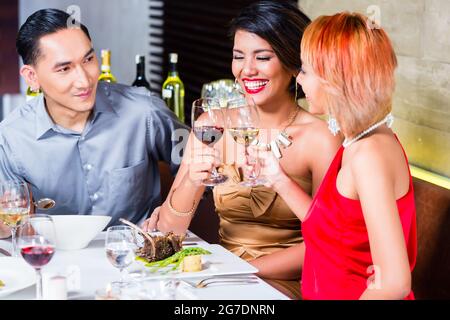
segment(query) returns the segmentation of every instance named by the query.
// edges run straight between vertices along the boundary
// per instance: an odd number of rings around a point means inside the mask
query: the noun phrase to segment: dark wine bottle
[[[141,55],[136,55],[135,62],[136,60],[136,71],[137,69],[136,77],[133,83],[132,82],[132,86],[141,87],[146,87],[149,91],[150,89],[150,85],[145,76],[145,56]]]

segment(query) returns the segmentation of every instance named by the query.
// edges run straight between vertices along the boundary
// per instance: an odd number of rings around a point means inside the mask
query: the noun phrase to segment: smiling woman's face
[[[257,105],[261,106],[276,103],[283,99],[290,98],[288,89],[289,85],[292,80],[293,74],[284,68],[281,62],[267,41],[255,34],[242,30],[238,30],[235,34],[233,52],[232,71],[234,76],[245,91],[247,95],[251,96]]]
[[[82,30],[73,28],[75,29],[64,29],[42,37],[39,41],[39,46],[40,54],[34,67],[38,84],[44,92],[46,98],[47,104],[51,103],[52,107],[56,106],[77,112],[85,112],[91,110],[94,106],[99,73],[99,65],[91,42]]]

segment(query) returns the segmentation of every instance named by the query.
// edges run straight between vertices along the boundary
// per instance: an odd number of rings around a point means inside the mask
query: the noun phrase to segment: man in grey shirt
[[[172,174],[176,173],[184,144],[183,139],[172,141],[172,134],[176,129],[187,130],[185,125],[181,124],[160,98],[153,95],[144,88],[136,88],[123,85],[98,82],[99,66],[86,26],[67,27],[70,16],[63,11],[52,9],[43,9],[31,15],[20,29],[17,39],[17,49],[24,62],[20,72],[32,90],[42,90],[43,94],[14,110],[0,125],[0,181],[15,179],[24,180],[30,184],[34,200],[47,197],[56,200],[56,206],[47,212],[51,214],[96,214],[113,216],[110,225],[116,224],[121,217],[136,223],[142,222],[155,207],[160,204],[160,177],[158,169],[158,160],[170,164]],[[3,236],[8,235],[3,226]]]

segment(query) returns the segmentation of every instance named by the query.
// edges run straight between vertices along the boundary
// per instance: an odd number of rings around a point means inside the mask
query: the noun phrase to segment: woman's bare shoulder
[[[362,139],[354,143],[353,148],[348,148],[348,156],[352,159],[350,162],[352,169],[356,174],[354,176],[358,176],[362,173],[375,172],[379,173],[384,172],[385,174],[394,175],[391,169],[397,163],[401,165],[404,164],[404,156],[400,146],[393,135],[384,133],[380,134],[375,134],[365,139]]]
[[[339,136],[333,136],[331,132],[328,129],[327,123],[323,120],[310,114],[305,111],[293,126],[290,134],[294,140],[293,149],[295,154],[302,154],[306,162],[310,164],[311,167],[315,167],[324,163],[328,164],[335,155],[342,143],[343,139]]]
[[[343,139],[340,135],[334,137],[329,130],[326,122],[318,117],[311,114],[305,110],[302,110],[300,115],[294,125],[294,133],[300,133],[303,137],[303,142],[309,147],[315,148],[320,147],[331,148],[337,150],[342,143]]]

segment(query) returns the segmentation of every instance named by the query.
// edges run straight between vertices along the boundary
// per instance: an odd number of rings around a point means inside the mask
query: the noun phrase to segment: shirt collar
[[[109,83],[101,82],[99,82],[97,86],[96,95],[96,100],[95,105],[93,111],[93,119],[95,119],[98,113],[112,113],[118,115],[112,105],[111,92],[111,88]]]
[[[57,126],[53,121],[48,113],[46,108],[45,103],[44,95],[42,94],[35,98],[36,100],[36,139],[38,140],[44,137],[47,132],[51,130],[58,131]],[[96,100],[93,111],[92,119],[93,123],[97,117],[99,113],[110,113],[119,116],[112,106],[112,101],[110,98],[111,93],[109,86],[99,81],[97,88],[96,93]]]
[[[41,138],[50,130],[54,129],[55,125],[53,121],[46,110],[44,96],[43,94],[42,94],[35,98],[36,100],[36,138],[37,140]]]

